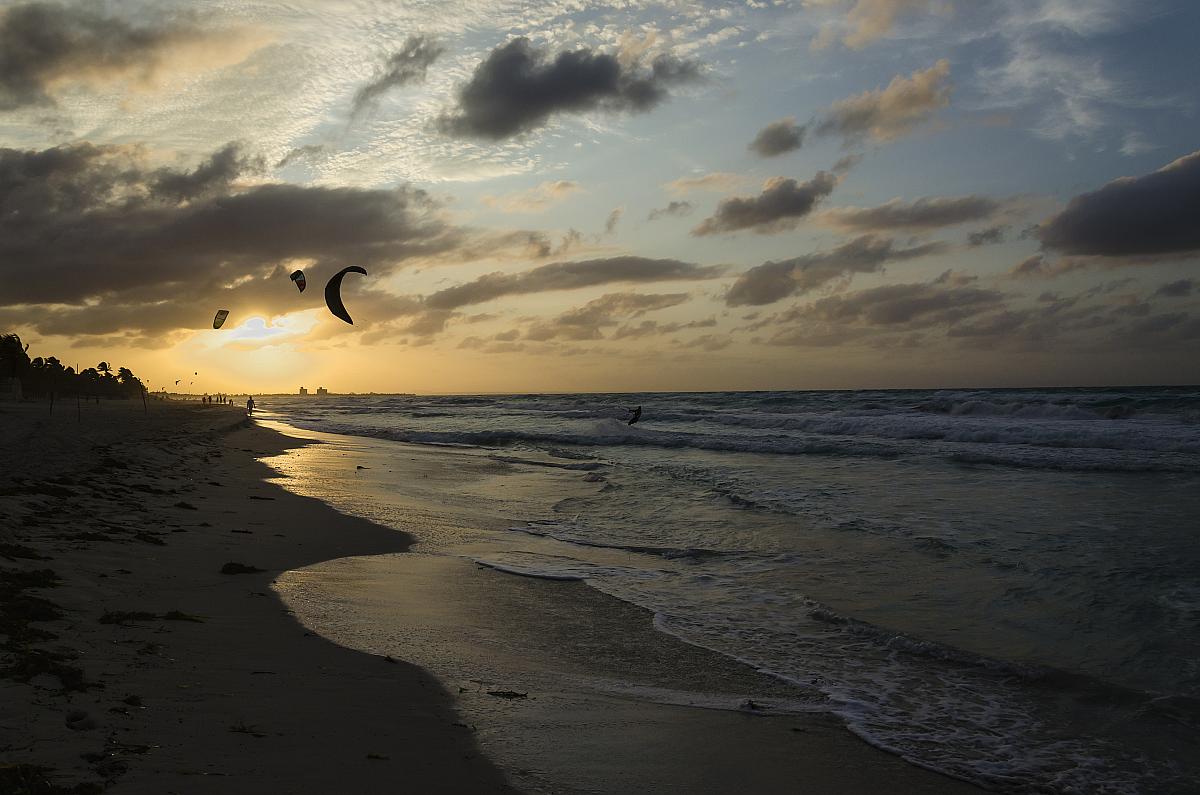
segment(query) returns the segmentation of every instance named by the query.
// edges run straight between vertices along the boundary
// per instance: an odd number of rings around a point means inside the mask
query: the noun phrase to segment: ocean
[[[573,580],[652,611],[657,629],[822,694],[822,707],[865,741],[924,767],[1001,791],[1086,792],[1200,792],[1200,388],[1067,389],[261,398],[266,415],[298,428],[394,442],[474,451],[497,462],[572,477],[581,488],[471,539],[417,538],[424,551],[465,556],[495,570],[526,576]],[[625,422],[634,406],[643,407],[640,423]]]

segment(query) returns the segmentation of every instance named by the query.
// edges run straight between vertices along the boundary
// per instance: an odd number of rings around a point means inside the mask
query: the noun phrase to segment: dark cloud
[[[1038,253],[1028,257],[1013,267],[1008,274],[1010,278],[1019,279],[1037,278],[1052,279],[1069,272],[1085,269],[1090,265],[1084,260],[1073,258],[1066,258],[1056,261],[1048,259],[1044,254]]]
[[[665,207],[652,209],[647,217],[647,221],[654,221],[664,217],[681,217],[690,215],[695,207],[689,201],[672,201]]]
[[[794,325],[778,332],[771,340],[772,344],[801,345],[836,345],[845,342],[938,328],[948,329],[957,323],[1003,307],[1005,297],[1001,292],[968,287],[954,287],[925,283],[888,285],[822,299],[785,314],[783,319]]]
[[[668,88],[698,80],[701,76],[698,64],[665,55],[656,56],[647,69],[638,63],[623,65],[617,57],[586,48],[560,53],[551,58],[524,38],[517,38],[493,50],[476,69],[470,80],[459,89],[457,108],[439,120],[441,131],[454,136],[501,140],[541,127],[554,115],[562,113],[581,113],[598,109],[607,111],[646,112],[668,98]]]
[[[605,235],[611,235],[615,232],[617,225],[623,214],[625,208],[619,207],[613,209],[606,218],[605,227]]]
[[[1153,315],[1133,324],[1126,333],[1125,338],[1127,342],[1142,347],[1156,349],[1182,343],[1191,349],[1200,338],[1200,318],[1185,312]]]
[[[263,159],[244,155],[238,144],[231,143],[216,152],[191,172],[182,172],[165,168],[158,171],[150,186],[151,190],[155,195],[178,202],[187,201],[228,191],[232,183],[242,174],[260,172],[264,169]]]
[[[1041,225],[1037,234],[1045,248],[1070,254],[1112,257],[1176,254],[1200,250],[1200,150],[1183,157],[1148,175],[1116,179],[1098,190],[1075,197],[1064,210]]]
[[[445,50],[435,42],[422,34],[409,36],[399,51],[387,59],[382,72],[356,92],[353,101],[352,114],[357,117],[375,105],[381,96],[389,90],[425,80],[428,69]]]
[[[770,316],[747,326],[747,330],[775,329],[765,341],[771,344],[826,347],[853,343],[877,348],[930,347],[950,343],[970,348],[996,348],[1025,353],[1044,352],[1052,341],[1055,351],[1092,352],[1107,356],[1145,351],[1188,350],[1200,336],[1200,319],[1186,312],[1156,313],[1151,303],[1126,295],[1113,300],[1110,290],[1089,289],[1067,297],[1046,293],[1029,306],[1018,297],[993,290],[957,285],[941,278],[928,283],[890,285],[837,295]]]
[[[1014,277],[1027,277],[1044,276],[1046,269],[1046,264],[1044,255],[1040,254],[1036,254],[1028,257],[1013,267],[1009,274]]]
[[[263,184],[237,188],[233,180],[248,161],[235,147],[225,147],[192,172],[147,168],[132,149],[79,144],[40,151],[0,150],[0,305],[9,317],[19,316],[43,333],[110,333],[119,330],[161,330],[199,327],[209,322],[216,305],[233,310],[284,311],[297,308],[285,287],[288,261],[302,261],[313,282],[347,262],[365,265],[375,278],[411,258],[445,254],[463,245],[464,232],[441,221],[437,206],[423,192],[406,188],[379,190]]]
[[[737,197],[721,200],[713,216],[706,219],[692,231],[693,235],[700,236],[751,229],[761,234],[770,234],[794,228],[802,218],[810,214],[820,200],[832,193],[839,180],[823,170],[807,182],[800,184],[794,179],[778,177],[769,180],[764,186],[763,192],[757,197]]]
[[[739,276],[725,297],[726,305],[733,306],[769,304],[795,294],[803,294],[834,280],[855,273],[878,272],[886,262],[907,260],[947,251],[945,243],[935,242],[909,248],[896,248],[893,240],[876,238],[868,235],[857,238],[828,252],[811,254],[777,262],[768,262],[750,269]]]
[[[651,259],[633,256],[621,256],[612,258],[548,264],[517,274],[492,273],[465,284],[445,289],[430,295],[425,301],[430,308],[449,309],[486,302],[503,296],[559,290],[568,290],[614,283],[641,283],[711,279],[721,275],[723,268],[713,266],[702,266],[671,259]]]
[[[13,6],[0,12],[0,110],[12,110],[20,107],[53,104],[50,86],[63,79],[93,80],[121,75],[150,77],[171,49],[202,37],[200,31],[189,22],[177,21],[165,24],[136,26],[120,18],[105,16],[93,9],[101,5],[82,3],[67,5],[35,2]]]
[[[980,247],[985,245],[998,244],[1004,242],[1010,227],[1006,225],[991,226],[968,234],[968,245],[972,247]]]
[[[926,197],[910,202],[894,199],[876,207],[866,208],[847,207],[830,209],[821,214],[820,220],[824,223],[846,229],[865,231],[885,231],[896,230],[925,231],[967,222],[989,219],[1004,206],[999,201],[981,196],[969,195],[958,197]]]
[[[525,339],[540,341],[559,338],[574,340],[602,339],[602,328],[617,325],[621,319],[640,317],[648,312],[678,305],[688,300],[687,293],[663,294],[614,293],[605,295],[582,306],[568,311],[550,320],[535,322],[525,333]]]
[[[749,144],[747,148],[763,157],[774,157],[801,148],[806,130],[806,126],[798,126],[792,116],[771,123],[758,132],[753,141]]]
[[[941,284],[957,286],[963,286],[978,281],[979,277],[960,271],[956,271],[952,269],[948,269],[933,280],[931,284]]]
[[[928,69],[914,72],[910,77],[896,76],[886,88],[867,91],[835,103],[826,111],[816,127],[816,134],[841,136],[846,143],[857,143],[867,138],[881,142],[891,140],[909,133],[929,121],[938,110],[948,105],[950,96],[949,63],[944,58]]]
[[[1183,279],[1172,282],[1163,284],[1154,293],[1155,296],[1173,297],[1185,297],[1191,295],[1196,288],[1196,283],[1191,279]]]

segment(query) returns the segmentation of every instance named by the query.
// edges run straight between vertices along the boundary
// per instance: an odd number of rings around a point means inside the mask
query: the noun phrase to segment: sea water
[[[829,710],[864,740],[920,765],[999,790],[1070,792],[1200,791],[1200,409],[1200,388],[801,392],[262,398],[261,407],[294,426],[320,431],[478,450],[502,462],[555,467],[591,484],[541,516],[515,517],[507,529],[492,532],[477,562],[513,574],[582,581],[605,593],[652,610],[658,629],[823,693]],[[641,405],[642,421],[628,425],[629,409]],[[554,539],[554,551],[528,543],[531,539]]]

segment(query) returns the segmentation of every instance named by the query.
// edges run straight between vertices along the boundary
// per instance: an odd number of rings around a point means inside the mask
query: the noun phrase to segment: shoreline
[[[61,787],[94,784],[119,792],[384,791],[401,779],[420,791],[628,791],[630,787],[662,791],[794,791],[799,785],[832,793],[892,787],[931,793],[978,791],[975,787],[920,768],[863,743],[832,717],[791,712],[767,716],[685,703],[730,681],[749,682],[740,693],[783,693],[753,669],[655,630],[651,614],[577,583],[556,583],[491,571],[461,560],[409,552],[414,537],[289,491],[263,460],[321,448],[250,422],[230,407],[157,405],[146,416],[131,406],[105,405],[87,421],[41,418],[36,405],[0,409],[7,475],[0,484],[0,542],[44,557],[0,560],[4,572],[52,569],[59,584],[22,593],[51,602],[60,619],[28,624],[57,635],[22,647],[48,650],[83,678],[74,691],[44,671],[22,682],[0,677],[0,698],[14,707],[0,719],[0,774]],[[397,564],[409,572],[394,592],[407,615],[391,607],[392,629],[414,623],[441,636],[440,645],[419,634],[379,650],[327,639],[305,628],[271,584],[329,567]],[[512,687],[525,675],[556,686],[512,700],[467,687],[433,658],[452,661],[462,671],[494,666],[496,687]],[[619,691],[607,686],[633,667],[660,690]],[[446,516],[444,505],[413,504],[422,527]],[[227,562],[265,570],[257,573],[221,574]],[[434,466],[429,494],[448,494]],[[443,454],[432,449],[422,466]],[[348,602],[325,603],[344,612]]]
[[[340,643],[375,654],[403,656],[434,674],[455,697],[465,720],[477,731],[482,748],[524,792],[733,791],[790,792],[799,787],[849,793],[894,788],[915,792],[979,792],[976,786],[916,766],[864,742],[819,703],[815,691],[788,683],[733,658],[658,630],[652,612],[583,583],[507,573],[473,562],[465,551],[482,530],[502,530],[539,508],[526,494],[554,495],[540,504],[545,510],[574,488],[591,491],[578,470],[555,469],[521,457],[295,429],[291,431],[326,443],[293,451],[272,465],[285,475],[279,482],[331,501],[336,507],[412,533],[418,540],[406,554],[334,560],[285,574],[276,585],[301,622]],[[523,544],[543,543],[523,536]]]

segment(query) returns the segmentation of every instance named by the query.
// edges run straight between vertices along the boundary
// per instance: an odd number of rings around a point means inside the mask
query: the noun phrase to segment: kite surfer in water
[[[626,410],[632,414],[627,424],[631,426],[639,421],[642,411],[642,406],[638,406],[634,409],[628,409]]]

